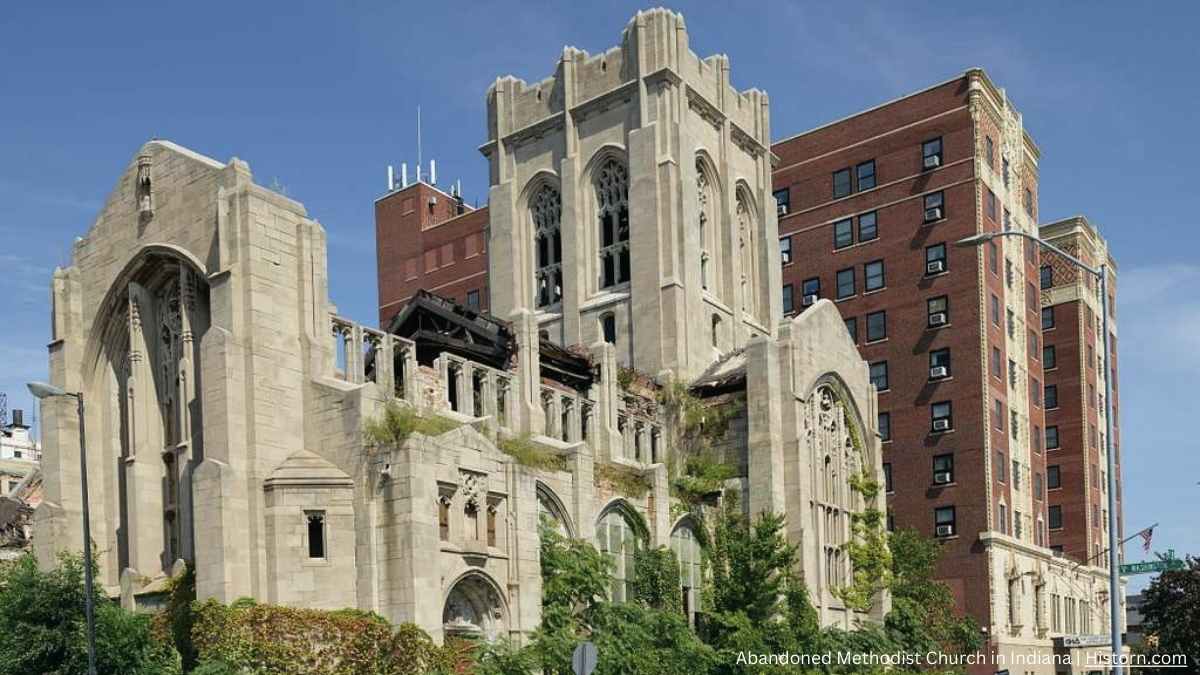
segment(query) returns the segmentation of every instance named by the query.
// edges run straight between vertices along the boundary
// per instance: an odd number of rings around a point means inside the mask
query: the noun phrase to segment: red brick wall
[[[375,204],[378,289],[380,326],[385,326],[390,319],[417,290],[425,289],[464,303],[470,291],[479,291],[480,309],[488,309],[486,232],[489,212],[486,207],[476,210],[459,206],[451,196],[423,183],[418,183],[379,199]]]

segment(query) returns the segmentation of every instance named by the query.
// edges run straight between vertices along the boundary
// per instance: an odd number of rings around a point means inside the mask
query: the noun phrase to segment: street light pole
[[[1034,241],[1042,247],[1055,253],[1073,265],[1099,280],[1104,356],[1104,395],[1106,415],[1106,434],[1105,439],[1106,453],[1108,501],[1108,537],[1110,624],[1110,636],[1112,652],[1112,674],[1120,675],[1124,669],[1121,662],[1122,642],[1119,599],[1120,583],[1118,547],[1119,543],[1118,524],[1119,518],[1116,505],[1116,476],[1113,446],[1112,378],[1110,337],[1109,328],[1108,267],[1106,262],[1094,268],[1059,248],[1033,235],[1017,230],[980,233],[955,242],[957,246],[974,247],[998,237],[1015,236]]]
[[[85,437],[85,406],[82,392],[68,392],[56,386],[38,382],[32,382],[27,385],[31,393],[39,399],[54,397],[71,397],[76,399],[80,444],[81,490],[82,505],[84,560],[85,601],[85,612],[87,628],[88,675],[97,675],[95,647],[94,592],[90,530],[90,515],[88,485],[88,473]]]

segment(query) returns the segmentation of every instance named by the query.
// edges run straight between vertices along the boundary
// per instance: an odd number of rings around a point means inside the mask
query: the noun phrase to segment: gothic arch
[[[723,179],[717,170],[716,164],[706,150],[698,149],[695,154],[695,193],[697,221],[688,225],[697,228],[700,254],[698,262],[701,288],[723,301],[728,303],[727,292],[728,264],[726,252],[729,238],[726,220],[726,198]]]
[[[607,516],[614,513],[619,513],[626,521],[637,536],[645,543],[649,541],[649,528],[643,516],[625,499],[621,497],[614,497],[608,501],[600,511],[596,519],[597,525]]]
[[[535,490],[539,506],[539,515],[545,512],[562,526],[567,537],[574,537],[576,531],[566,508],[553,489],[541,481],[537,481]]]
[[[734,196],[734,226],[736,234],[737,248],[734,254],[738,257],[739,278],[735,280],[735,291],[741,303],[743,313],[757,324],[764,325],[763,312],[766,306],[761,289],[761,245],[759,227],[759,211],[751,189],[744,179],[740,179],[735,183]]]
[[[525,275],[530,284],[529,296],[535,308],[547,307],[560,303],[564,292],[563,253],[562,235],[564,215],[561,186],[558,176],[548,170],[540,170],[530,179],[521,193],[518,203],[521,209],[519,240],[528,253],[529,265]]]
[[[606,144],[598,149],[588,161],[581,175],[580,193],[586,227],[578,229],[585,242],[585,267],[589,294],[628,283],[632,265],[630,248],[629,191],[631,184],[627,151],[615,144]]]
[[[445,634],[485,639],[491,641],[507,635],[510,614],[506,599],[500,587],[490,575],[483,571],[472,569],[458,576],[446,588],[443,604],[443,630]]]
[[[617,498],[613,500],[601,511],[596,523],[597,548],[612,561],[611,596],[612,601],[622,602],[628,598],[630,582],[634,575],[634,552],[649,544],[649,533],[644,520],[624,499]]]

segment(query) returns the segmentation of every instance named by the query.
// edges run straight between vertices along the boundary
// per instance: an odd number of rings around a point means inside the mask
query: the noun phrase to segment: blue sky
[[[376,316],[372,201],[383,190],[387,163],[415,162],[415,106],[423,106],[425,159],[437,158],[443,182],[461,177],[467,200],[486,199],[486,165],[476,149],[485,138],[484,92],[495,76],[510,73],[531,81],[550,75],[565,43],[593,52],[609,48],[640,5],[625,3],[532,3],[214,2],[16,3],[0,14],[0,354],[0,385],[13,407],[32,407],[22,382],[44,377],[48,328],[47,283],[54,266],[67,263],[71,240],[86,231],[120,171],[146,139],[164,137],[224,161],[235,155],[247,161],[261,184],[276,181],[323,223],[329,233],[332,294],[342,313],[369,323]],[[1199,145],[1192,120],[1200,100],[1194,68],[1194,32],[1200,5],[1156,3],[1153,12],[1133,11],[1124,3],[1039,3],[982,12],[963,3],[766,3],[675,4],[684,12],[695,52],[729,54],[736,87],[765,89],[771,96],[773,136],[781,138],[982,66],[1008,92],[1042,150],[1040,206],[1046,220],[1082,213],[1101,226],[1119,261],[1120,367],[1128,530],[1159,522],[1155,548],[1200,553],[1200,453],[1195,440],[1196,382],[1200,377],[1200,265],[1193,219]]]

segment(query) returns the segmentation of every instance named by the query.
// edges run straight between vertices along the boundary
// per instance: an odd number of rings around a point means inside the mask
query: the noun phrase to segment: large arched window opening
[[[564,510],[562,503],[549,487],[539,482],[536,487],[536,491],[538,503],[539,525],[544,525],[550,527],[561,535],[567,537],[573,536],[570,521]]]
[[[626,166],[611,158],[599,169],[595,183],[599,229],[599,282],[601,288],[608,288],[629,282],[631,269],[629,241],[628,176]]]
[[[597,525],[597,538],[600,551],[609,557],[612,562],[612,575],[611,600],[615,602],[627,601],[629,585],[634,577],[634,554],[642,544],[644,528],[640,527],[637,517],[630,507],[622,503],[607,510],[600,518]]]
[[[690,520],[684,519],[674,530],[671,535],[670,547],[677,559],[680,567],[680,588],[683,613],[693,625],[699,602],[702,579],[702,556],[700,543]]]
[[[561,199],[559,191],[552,186],[543,185],[531,199],[530,208],[534,232],[535,278],[535,302],[538,307],[546,307],[561,302],[563,291],[561,218]]]

